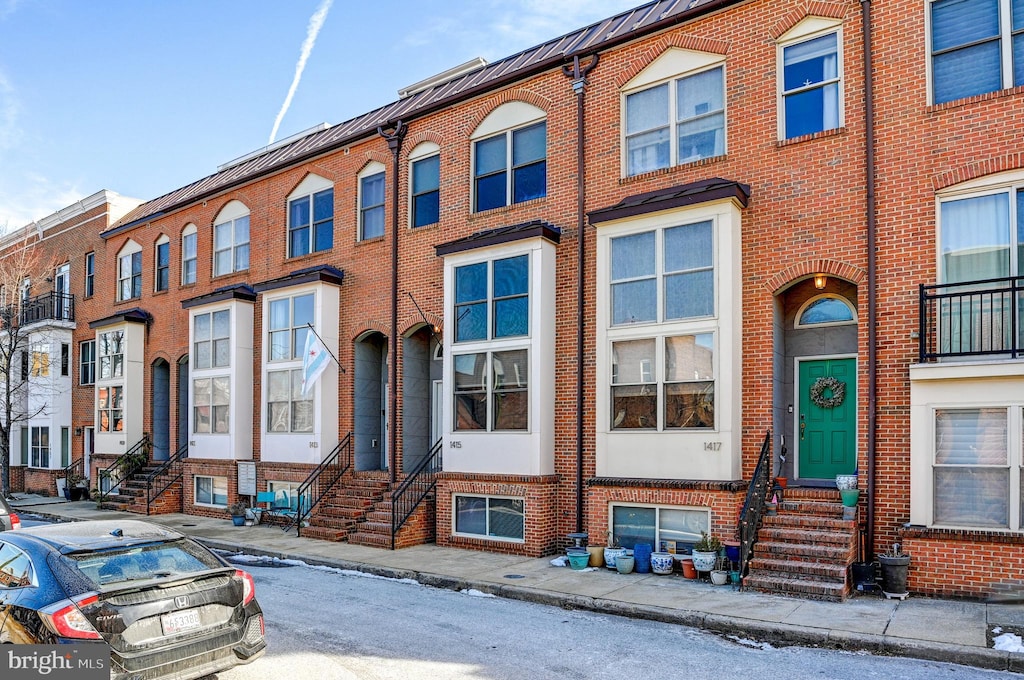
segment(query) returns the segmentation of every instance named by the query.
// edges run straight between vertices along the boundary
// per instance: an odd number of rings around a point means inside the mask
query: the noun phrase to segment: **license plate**
[[[174,612],[162,615],[161,620],[162,630],[165,635],[171,635],[190,630],[200,627],[201,623],[198,611],[194,610],[186,610],[184,611]]]

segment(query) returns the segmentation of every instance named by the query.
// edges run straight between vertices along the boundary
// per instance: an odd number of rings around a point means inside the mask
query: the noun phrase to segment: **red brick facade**
[[[608,532],[611,503],[709,508],[713,533],[730,540],[766,431],[776,429],[783,407],[778,385],[779,309],[805,296],[814,273],[831,277],[826,291],[846,296],[857,313],[857,464],[865,490],[869,449],[874,448],[876,475],[873,503],[876,552],[901,538],[900,528],[910,520],[910,365],[918,363],[918,285],[936,282],[936,191],[1005,170],[1024,169],[1024,155],[1015,152],[1024,123],[1021,87],[939,105],[930,105],[926,77],[925,10],[918,1],[872,4],[877,248],[877,437],[869,443],[868,206],[864,57],[861,2],[774,2],[755,0],[693,18],[603,51],[585,89],[585,212],[606,208],[628,197],[718,177],[750,187],[749,204],[741,210],[739,259],[715,265],[740,274],[742,364],[720,367],[719,379],[741,371],[741,480],[594,479],[599,475],[595,403],[609,388],[597,363],[598,230],[584,225],[584,270],[578,270],[576,93],[559,67],[536,73],[407,120],[396,178],[386,140],[372,132],[307,159],[252,174],[248,179],[158,212],[143,206],[116,225],[92,221],[45,242],[47,249],[69,259],[77,307],[74,356],[77,371],[77,342],[96,336],[88,323],[139,307],[147,312],[142,430],[152,432],[152,365],[161,359],[171,366],[170,415],[171,451],[177,448],[179,390],[174,370],[190,353],[189,317],[181,302],[235,284],[256,285],[302,269],[328,265],[341,270],[337,358],[342,368],[337,397],[339,433],[353,431],[358,397],[354,374],[358,343],[370,333],[391,334],[391,189],[398,184],[398,333],[402,338],[445,318],[444,260],[434,248],[491,229],[541,220],[561,230],[556,262],[554,470],[548,475],[442,473],[438,481],[435,525],[424,530],[421,512],[416,532],[443,545],[538,556],[555,552],[580,525],[599,543]],[[623,87],[672,49],[724,59],[727,153],[626,178],[623,171]],[[525,102],[544,111],[547,125],[547,196],[482,213],[472,210],[472,133],[488,115],[507,102]],[[832,129],[779,141],[779,40],[807,20],[839,23],[842,124]],[[909,587],[917,592],[979,596],[1024,567],[1005,556],[1021,537],[920,531],[902,536],[913,556]],[[312,172],[334,184],[334,243],[329,251],[287,258],[288,194]],[[522,498],[525,502],[524,541],[502,541],[453,533],[453,497],[463,494]],[[424,140],[440,146],[440,222],[416,229],[409,228],[409,153]],[[213,225],[220,210],[231,201],[243,202],[250,214],[250,262],[246,271],[213,278]],[[313,466],[263,462],[261,447],[263,374],[260,349],[268,334],[259,299],[254,305],[253,413],[251,427],[259,490],[270,480],[301,482]],[[383,238],[358,241],[359,172],[372,161],[386,166],[386,230]],[[188,458],[181,498],[186,512],[209,515],[219,510],[194,503],[192,478],[198,473],[227,477],[229,500],[236,494],[236,462]],[[142,298],[116,301],[116,256],[129,239],[143,248]],[[84,445],[76,427],[94,424],[94,391],[74,378],[74,454]],[[188,224],[198,227],[197,282],[181,286],[181,234]],[[170,288],[153,293],[154,245],[162,235],[170,238]],[[96,255],[96,294],[82,298],[83,257],[88,250]],[[397,363],[398,410],[402,409],[406,357],[393,337],[390,354]],[[584,280],[584,347],[577,347],[577,281]],[[583,517],[576,517],[577,456],[582,453]],[[576,412],[577,353],[583,356],[583,408]],[[22,484],[40,488],[39,473],[28,471]],[[977,553],[961,571],[958,556],[967,549]],[[391,461],[402,471],[402,435]],[[582,418],[583,442],[577,442],[577,417]]]

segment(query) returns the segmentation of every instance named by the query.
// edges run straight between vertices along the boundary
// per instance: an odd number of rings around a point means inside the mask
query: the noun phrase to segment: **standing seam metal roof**
[[[431,112],[487,89],[555,67],[577,55],[581,56],[614,46],[723,7],[738,4],[745,0],[656,0],[487,65],[480,69],[379,108],[237,164],[145,203],[131,212],[102,234],[106,239],[138,224],[274,170],[281,169],[376,133],[377,128]]]

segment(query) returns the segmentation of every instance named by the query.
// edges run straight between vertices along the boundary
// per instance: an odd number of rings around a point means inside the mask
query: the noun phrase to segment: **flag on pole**
[[[303,360],[303,370],[302,395],[304,396],[312,390],[316,381],[328,365],[330,355],[312,328],[307,331]]]

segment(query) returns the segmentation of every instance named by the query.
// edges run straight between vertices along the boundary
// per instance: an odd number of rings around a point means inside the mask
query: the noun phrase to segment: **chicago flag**
[[[304,396],[312,390],[316,381],[328,365],[330,355],[316,334],[310,329],[307,333],[303,361],[302,395]]]

